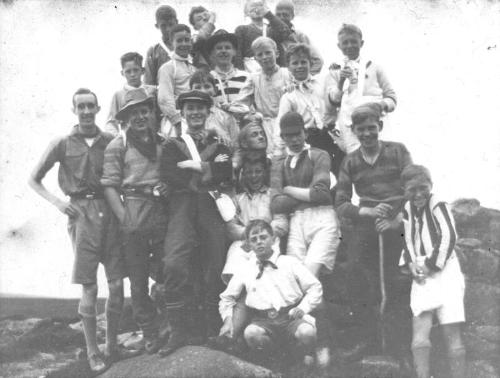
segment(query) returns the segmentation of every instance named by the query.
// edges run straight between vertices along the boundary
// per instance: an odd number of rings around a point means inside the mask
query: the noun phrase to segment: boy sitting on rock
[[[322,285],[307,268],[299,261],[293,257],[279,254],[273,250],[274,240],[274,235],[272,226],[264,220],[257,219],[250,222],[245,229],[246,241],[251,251],[251,256],[242,268],[235,272],[225,291],[220,296],[219,310],[224,323],[220,334],[233,334],[233,309],[243,291],[246,291],[245,304],[249,307],[252,314],[250,324],[244,329],[244,338],[250,348],[265,352],[270,350],[274,342],[282,342],[289,343],[297,341],[307,355],[313,349],[316,339],[316,329],[314,319],[308,314],[320,304],[322,299]]]

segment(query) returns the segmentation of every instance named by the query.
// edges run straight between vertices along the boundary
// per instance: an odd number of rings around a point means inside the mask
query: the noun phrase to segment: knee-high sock
[[[419,346],[417,347],[413,347],[412,349],[414,366],[417,374],[417,378],[430,378],[430,346]]]

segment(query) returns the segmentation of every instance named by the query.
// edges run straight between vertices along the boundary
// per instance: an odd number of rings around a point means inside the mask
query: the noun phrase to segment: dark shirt
[[[101,187],[100,180],[103,170],[104,151],[109,142],[113,139],[113,135],[99,131],[99,129],[92,146],[89,147],[84,138],[78,131],[78,125],[74,126],[70,135],[57,139],[51,143],[35,169],[33,175],[35,181],[40,182],[55,163],[59,162],[58,182],[61,189],[65,195],[72,195],[80,193],[93,192],[101,192]]]
[[[215,141],[211,141],[205,145],[199,144],[197,148],[202,161],[202,172],[196,172],[190,169],[181,169],[177,167],[177,163],[183,161],[193,159],[184,140],[180,137],[167,139],[163,145],[163,150],[160,163],[160,176],[162,181],[169,183],[174,191],[185,191],[204,192],[211,190],[219,189],[230,182],[232,178],[232,164],[231,159],[223,162],[213,162],[218,155],[226,154],[230,157],[231,153],[228,147]]]
[[[360,148],[347,155],[342,163],[337,184],[335,206],[340,216],[344,216],[348,218],[357,219],[359,215],[359,207],[373,207],[380,203],[389,203],[395,210],[400,210],[403,204],[403,190],[400,177],[402,172],[405,167],[412,163],[410,154],[404,145],[400,143],[382,141],[379,156],[373,165],[368,164],[364,159]],[[353,185],[360,200],[360,206],[356,206],[351,203]]]
[[[171,58],[168,52],[159,43],[150,47],[148,50],[145,63],[145,67],[144,84],[158,86],[158,71],[162,65],[170,60]]]

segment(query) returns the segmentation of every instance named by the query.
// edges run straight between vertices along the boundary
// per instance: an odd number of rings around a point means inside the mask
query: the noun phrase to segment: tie
[[[277,269],[277,266],[272,262],[268,260],[262,261],[259,260],[258,263],[259,268],[259,272],[256,278],[256,279],[260,279],[263,273],[265,267],[268,266],[272,267],[273,269]]]

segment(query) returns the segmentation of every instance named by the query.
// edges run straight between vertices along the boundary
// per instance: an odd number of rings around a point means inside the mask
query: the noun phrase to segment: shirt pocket
[[[66,147],[65,158],[64,164],[68,173],[77,178],[81,179],[84,173],[87,159],[87,149],[83,146],[81,146],[76,143],[69,141]]]

